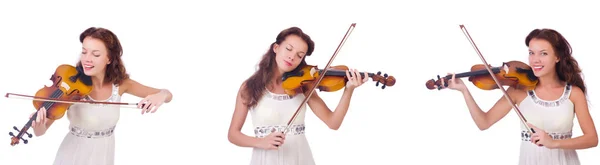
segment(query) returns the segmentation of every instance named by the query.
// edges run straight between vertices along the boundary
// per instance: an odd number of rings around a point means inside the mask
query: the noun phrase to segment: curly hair
[[[123,53],[123,49],[119,40],[115,34],[109,30],[104,28],[90,27],[80,34],[79,39],[82,44],[85,38],[90,37],[101,40],[104,44],[108,52],[108,57],[110,61],[106,69],[104,81],[113,83],[114,84],[121,84],[125,80],[129,78],[121,58]],[[77,67],[81,67],[81,62],[77,62]]]

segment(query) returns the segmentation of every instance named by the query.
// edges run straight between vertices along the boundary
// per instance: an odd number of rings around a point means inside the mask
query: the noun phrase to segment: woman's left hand
[[[556,141],[546,132],[544,130],[540,129],[529,123],[527,123],[529,127],[530,127],[536,132],[534,133],[533,133],[530,139],[531,139],[531,142],[539,146],[544,146],[551,149],[556,148]]]
[[[159,107],[163,104],[167,97],[165,93],[164,95],[164,92],[161,91],[161,92],[149,95],[145,98],[141,100],[138,104],[138,108],[141,108],[142,110],[142,114],[147,113],[155,113]]]
[[[360,86],[366,82],[367,82],[369,78],[366,72],[365,71],[364,76],[360,74],[360,72],[355,69],[351,69],[346,71],[346,74],[348,81],[345,87],[352,90]]]

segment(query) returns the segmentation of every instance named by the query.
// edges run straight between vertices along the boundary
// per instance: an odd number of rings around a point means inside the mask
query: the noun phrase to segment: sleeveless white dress
[[[289,128],[283,145],[282,145],[276,150],[266,150],[259,148],[253,148],[251,160],[251,165],[314,165],[315,163],[307,139],[304,134],[305,128],[304,122],[307,104],[305,105],[297,115],[296,119]],[[303,94],[292,97],[285,94],[275,94],[267,90],[263,96],[259,101],[256,107],[250,109],[254,129],[255,137],[262,138],[268,135],[272,132],[277,131],[282,132],[285,128],[287,123],[291,118],[305,97]]]
[[[528,122],[545,131],[554,139],[566,139],[571,138],[572,134],[573,122],[575,113],[574,110],[574,105],[569,98],[571,91],[571,85],[567,84],[564,89],[563,95],[558,99],[550,101],[548,100],[543,100],[536,96],[535,91],[528,91],[528,96],[519,104],[519,108]],[[522,142],[520,148],[519,165],[579,165],[580,163],[576,151],[568,149],[549,149],[543,146],[540,147],[530,142],[531,135],[523,124],[520,125]]]
[[[70,122],[70,131],[65,137],[59,148],[54,161],[54,165],[114,165],[115,141],[114,130],[120,116],[120,107],[111,105],[89,104],[73,104],[67,112],[67,116]],[[111,102],[119,102],[121,97],[118,93],[119,89],[117,85],[112,85],[112,94],[107,100],[95,100],[90,97],[83,98],[85,100]]]

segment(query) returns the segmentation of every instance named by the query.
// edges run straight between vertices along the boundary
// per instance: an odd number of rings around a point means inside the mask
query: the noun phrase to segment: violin
[[[322,74],[324,70],[312,65],[305,65],[307,66],[299,67],[292,71],[284,73],[282,78],[283,82],[282,85],[287,95],[295,95],[298,93],[314,87],[316,83],[317,85],[316,88],[323,92],[334,92],[344,88],[348,79],[346,72],[349,68],[344,65],[332,66],[325,74],[321,81],[317,84],[316,79]],[[388,86],[393,86],[396,81],[394,77],[387,74],[381,75],[381,72],[377,72],[376,74],[372,73],[366,73],[373,81],[377,82],[376,85],[382,84],[382,89],[384,89]],[[364,72],[359,73],[364,77]]]
[[[91,78],[83,73],[83,69],[82,66],[75,67],[71,65],[64,64],[57,67],[50,79],[54,84],[50,86],[45,86],[36,92],[35,96],[31,96],[11,93],[7,93],[5,97],[12,95],[35,98],[33,100],[33,105],[36,111],[23,127],[19,130],[16,126],[12,126],[14,130],[19,131],[16,135],[12,132],[8,132],[11,137],[11,146],[14,146],[22,140],[24,144],[29,143],[27,139],[22,137],[26,134],[30,139],[33,135],[27,132],[36,118],[40,108],[44,107],[46,110],[48,119],[56,120],[61,119],[72,104],[79,103],[104,104],[127,105],[137,105],[137,103],[124,103],[104,102],[82,101],[80,100],[91,93],[93,89]]]
[[[520,89],[531,90],[535,88],[538,82],[538,78],[534,74],[532,68],[528,65],[522,62],[518,61],[508,61],[510,62],[505,62],[499,67],[493,67],[488,65],[492,71],[495,77],[497,77],[500,85],[514,87]],[[492,90],[499,89],[498,85],[490,74],[486,68],[485,64],[477,64],[472,66],[470,72],[466,72],[455,74],[455,78],[469,77],[468,80],[474,84],[477,88],[484,90]],[[426,87],[431,90],[436,89],[441,90],[442,86],[441,80],[444,82],[444,87],[448,86],[447,80],[452,79],[452,75],[448,75],[442,78],[438,75],[438,80],[431,79],[426,82]]]

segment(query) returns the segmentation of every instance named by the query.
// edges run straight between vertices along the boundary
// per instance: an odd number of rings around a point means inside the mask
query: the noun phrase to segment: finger
[[[41,122],[39,123],[46,123],[47,117],[47,111],[45,108],[41,111],[41,115],[42,113],[40,120],[41,118]]]
[[[364,73],[363,83],[367,82],[369,78],[368,74],[369,73],[365,72]]]
[[[150,111],[150,107],[155,106],[151,103],[153,102],[149,102],[149,101],[145,103],[147,104],[143,106],[143,114],[146,113],[148,113]]]
[[[152,110],[151,113],[155,113],[158,109],[160,106],[161,105],[159,105],[155,106]]]
[[[37,114],[35,122],[36,122],[36,124],[40,122],[42,114],[40,113],[43,112],[43,109],[41,109],[36,112],[39,114]]]
[[[362,80],[362,76],[358,70],[356,69],[354,69],[357,81],[358,80]]]
[[[446,83],[445,78],[442,78],[440,82],[441,82],[440,86],[441,84],[441,88],[445,88],[446,87]]]
[[[351,80],[351,76],[349,72],[351,71],[347,70],[346,71],[346,76],[348,80]]]
[[[142,109],[144,108],[142,107],[146,104],[147,100],[146,99],[142,99],[139,103],[138,101],[137,108]]]

